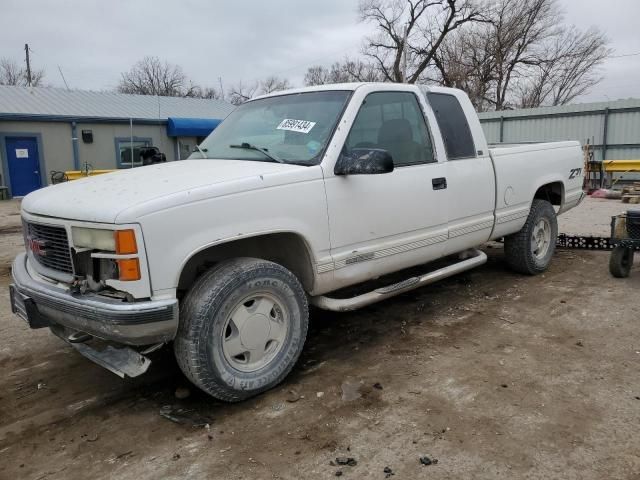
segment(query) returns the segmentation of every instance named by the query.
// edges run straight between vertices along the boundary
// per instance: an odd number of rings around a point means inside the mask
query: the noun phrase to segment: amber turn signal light
[[[140,280],[141,276],[139,262],[137,258],[132,258],[130,259],[119,259],[117,260],[119,272],[119,280],[124,281],[133,281]]]
[[[137,253],[137,246],[136,242],[135,233],[131,228],[126,230],[116,230],[115,232],[116,254],[133,254]]]

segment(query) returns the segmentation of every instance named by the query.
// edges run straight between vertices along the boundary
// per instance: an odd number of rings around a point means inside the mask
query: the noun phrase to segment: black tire
[[[177,361],[184,374],[197,386],[215,398],[230,402],[241,401],[265,391],[280,383],[289,373],[300,356],[306,338],[308,326],[308,302],[304,289],[296,277],[285,268],[272,262],[251,258],[237,258],[221,262],[198,278],[182,302],[180,309],[180,324],[174,345],[174,350]],[[282,344],[268,363],[255,371],[241,371],[234,367],[233,360],[222,348],[232,325],[230,321],[233,312],[251,302],[243,303],[243,299],[262,294],[272,297],[283,307],[277,310],[287,321],[283,320],[287,325]],[[243,342],[242,335],[238,332],[238,338]]]
[[[548,268],[555,250],[558,232],[556,213],[552,205],[547,201],[538,199],[534,199],[527,220],[521,230],[504,238],[504,248],[507,262],[510,267],[517,272],[530,275],[535,275],[543,272]],[[550,242],[545,254],[541,257],[537,256],[532,246],[532,238],[536,226],[543,218],[548,222],[550,229]]]
[[[621,246],[615,246],[611,253],[609,264],[609,268],[611,275],[617,278],[628,278],[633,264],[634,255],[634,251],[632,248]]]

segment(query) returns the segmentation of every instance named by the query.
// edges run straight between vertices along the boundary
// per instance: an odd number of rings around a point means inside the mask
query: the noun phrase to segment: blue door
[[[9,177],[12,196],[23,196],[41,187],[41,179],[37,141],[36,137],[6,137],[6,145]]]

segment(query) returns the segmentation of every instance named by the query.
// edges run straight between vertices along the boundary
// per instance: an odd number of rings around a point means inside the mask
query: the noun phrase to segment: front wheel
[[[306,294],[297,278],[285,268],[272,262],[250,258],[239,258],[221,262],[199,278],[188,293],[181,305],[180,325],[174,345],[175,356],[182,370],[193,383],[217,399],[233,402],[243,400],[269,389],[281,382],[291,370],[299,357],[305,341],[308,327],[308,307]]]
[[[617,278],[628,278],[633,264],[634,253],[634,249],[619,245],[614,247],[611,253],[609,264],[610,273]]]
[[[531,275],[542,273],[547,269],[555,250],[558,232],[556,213],[552,205],[544,200],[534,199],[526,222],[520,231],[505,238],[505,253],[507,262],[512,269],[518,272]]]

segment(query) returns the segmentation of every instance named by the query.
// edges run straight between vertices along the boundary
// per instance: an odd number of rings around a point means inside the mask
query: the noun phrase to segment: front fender
[[[157,295],[165,294],[177,288],[182,270],[192,257],[205,249],[231,242],[279,232],[294,232],[303,237],[314,263],[330,259],[330,251],[326,203],[323,182],[321,178],[313,181],[296,183],[220,197],[183,205],[167,210],[152,213],[140,219],[146,243],[152,290]]]

